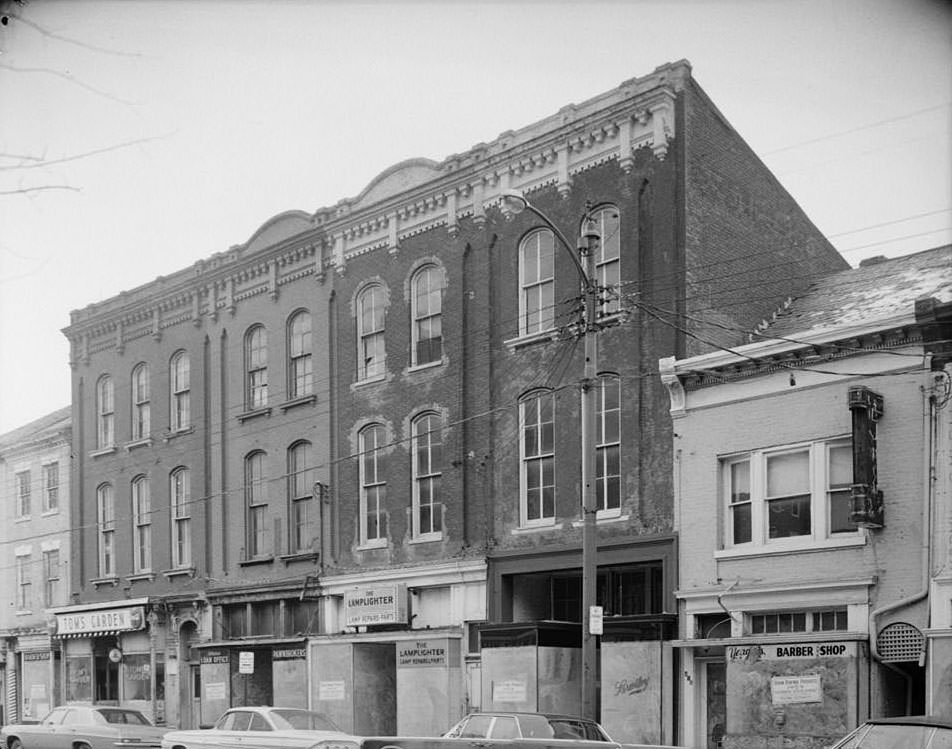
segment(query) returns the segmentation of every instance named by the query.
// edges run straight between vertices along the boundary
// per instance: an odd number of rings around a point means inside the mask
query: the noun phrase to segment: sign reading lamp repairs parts
[[[379,585],[372,588],[359,588],[344,592],[344,612],[345,626],[358,626],[407,623],[407,598],[406,587],[403,583],[392,585]]]

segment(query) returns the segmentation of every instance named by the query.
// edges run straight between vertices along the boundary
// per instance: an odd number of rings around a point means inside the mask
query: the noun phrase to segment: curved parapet
[[[312,228],[314,224],[311,215],[304,211],[296,210],[289,210],[273,216],[262,224],[241,247],[247,251],[253,251],[276,245],[282,241],[288,239]]]

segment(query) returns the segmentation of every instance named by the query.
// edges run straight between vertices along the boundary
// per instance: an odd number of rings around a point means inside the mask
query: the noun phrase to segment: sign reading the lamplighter
[[[446,667],[448,663],[447,640],[426,640],[422,641],[401,642],[397,644],[397,667]]]
[[[406,586],[401,583],[391,585],[379,585],[372,588],[359,588],[347,591],[344,595],[344,613],[345,625],[350,627],[371,625],[407,623],[407,601]]]
[[[144,608],[140,606],[66,614],[56,614],[56,635],[61,636],[66,635],[89,634],[104,631],[132,631],[142,629],[145,624]]]

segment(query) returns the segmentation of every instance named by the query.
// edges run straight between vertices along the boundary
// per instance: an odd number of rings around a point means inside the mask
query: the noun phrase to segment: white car
[[[343,732],[327,718],[319,713],[297,708],[269,707],[240,707],[227,710],[211,729],[171,731],[163,736],[161,749],[259,749],[359,749],[359,739]]]

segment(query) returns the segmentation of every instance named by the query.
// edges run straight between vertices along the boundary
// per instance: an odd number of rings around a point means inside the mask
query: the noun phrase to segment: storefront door
[[[697,672],[700,679],[700,696],[697,734],[702,740],[700,746],[706,749],[721,749],[726,727],[726,662],[722,659],[696,659]]]
[[[186,715],[183,716],[183,728],[196,728],[200,727],[201,689],[201,666],[197,663],[191,663],[188,665],[189,671],[188,677],[189,683],[188,705]]]

